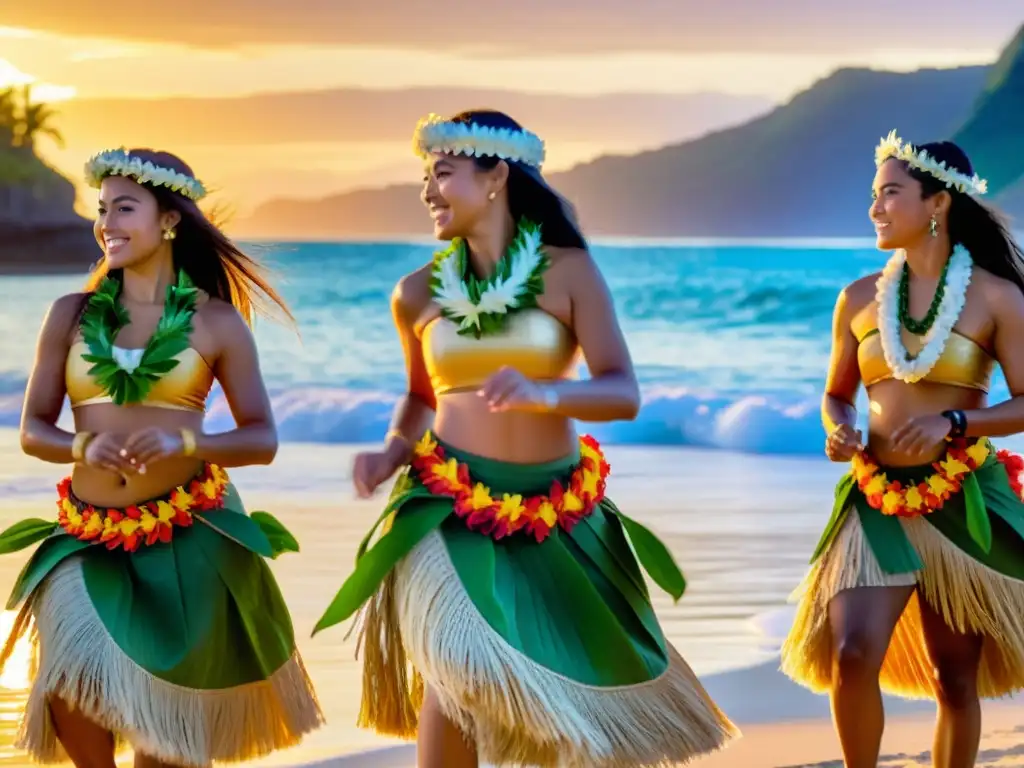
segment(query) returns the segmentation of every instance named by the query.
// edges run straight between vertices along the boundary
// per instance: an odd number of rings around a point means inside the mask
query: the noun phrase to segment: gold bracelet
[[[407,445],[407,446],[413,444],[398,428],[392,428],[386,433],[384,442],[387,443],[391,437],[395,437]]]
[[[94,434],[90,432],[81,431],[75,434],[71,447],[71,453],[72,457],[75,462],[81,462],[85,456],[85,451]]]
[[[195,434],[193,430],[186,428],[181,428],[180,433],[183,444],[183,456],[190,457],[194,455],[197,447]]]

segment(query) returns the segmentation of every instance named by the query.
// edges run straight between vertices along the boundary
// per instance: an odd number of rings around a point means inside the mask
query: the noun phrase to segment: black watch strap
[[[961,438],[965,436],[967,428],[967,419],[964,410],[946,410],[941,415],[950,421],[951,427],[948,437],[952,438]]]

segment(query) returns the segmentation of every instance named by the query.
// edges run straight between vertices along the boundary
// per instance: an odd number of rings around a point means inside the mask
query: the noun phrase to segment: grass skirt
[[[188,766],[251,759],[298,743],[304,734],[322,725],[323,717],[295,644],[289,614],[265,559],[298,548],[290,534],[265,512],[247,516],[233,487],[228,484],[223,508],[194,513],[193,525],[174,529],[173,539],[129,552],[89,544],[44,521],[22,521],[0,535],[0,551],[7,552],[33,544],[29,529],[44,537],[16,583],[8,608],[23,604],[0,659],[5,664],[20,637],[31,639],[31,688],[17,744],[39,762],[62,762],[68,759],[55,733],[48,700],[57,696],[114,734],[118,750],[129,748],[165,762]]]
[[[414,738],[425,682],[434,691],[444,712],[476,746],[480,759],[493,764],[590,767],[678,765],[721,747],[738,732],[710,698],[685,661],[665,639],[653,611],[640,565],[658,582],[681,594],[683,580],[666,549],[652,534],[604,499],[569,531],[557,527],[542,543],[518,533],[499,539],[472,530],[453,511],[453,499],[432,494],[408,473],[400,479],[385,514],[390,529],[364,553],[321,627],[336,623],[364,606],[359,625],[364,663],[363,704],[359,724],[390,735]],[[513,465],[445,449],[468,467],[471,476],[497,494],[541,494],[570,474],[577,457],[541,465]]]
[[[993,457],[972,474],[980,493],[976,497],[991,525],[992,548],[986,553],[969,534],[967,499],[961,490],[934,513],[910,518],[887,517],[871,507],[848,475],[838,484],[834,514],[819,544],[812,567],[793,597],[798,601],[796,617],[782,652],[782,670],[791,678],[818,693],[832,687],[833,651],[828,615],[829,602],[841,591],[858,587],[917,586],[896,627],[880,673],[882,690],[906,698],[935,699],[938,693],[934,667],[925,645],[921,613],[922,599],[959,633],[977,633],[984,637],[977,689],[982,698],[1001,697],[1024,687],[1024,503],[1012,489],[1004,466]],[[935,470],[929,467],[888,469],[889,479],[915,483]]]

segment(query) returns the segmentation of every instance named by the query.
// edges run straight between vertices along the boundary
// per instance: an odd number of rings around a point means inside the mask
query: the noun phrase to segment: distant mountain
[[[866,216],[873,165],[873,150],[880,137],[895,127],[907,140],[924,141],[951,135],[968,117],[989,73],[989,67],[967,67],[944,70],[923,70],[907,74],[845,68],[820,81],[762,118],[685,143],[628,156],[606,156],[549,177],[577,206],[585,229],[592,235],[653,236],[802,236],[855,235],[868,233]],[[320,200],[279,200],[268,202],[235,227],[247,237],[313,238],[423,234],[429,224],[418,198],[418,185],[402,185],[338,195]]]
[[[1024,26],[1022,26],[991,69],[986,84],[978,98],[972,113],[954,139],[967,150],[980,174],[989,180],[991,193],[996,195],[1024,177]],[[1017,209],[1024,214],[1024,207]]]

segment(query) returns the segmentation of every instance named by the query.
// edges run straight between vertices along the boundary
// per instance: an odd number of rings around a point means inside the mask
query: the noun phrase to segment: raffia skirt
[[[882,690],[905,698],[936,699],[937,682],[924,639],[921,610],[923,600],[957,632],[980,634],[984,639],[978,679],[978,694],[984,698],[1002,697],[1024,687],[1024,506],[1020,494],[1020,457],[992,450],[983,464],[963,479],[962,486],[937,511],[913,517],[888,516],[871,506],[851,473],[842,478],[837,487],[833,514],[813,556],[811,569],[793,597],[798,601],[796,617],[782,651],[782,670],[791,678],[817,693],[832,687],[833,651],[827,610],[830,600],[843,590],[860,587],[917,586],[897,624],[880,673]],[[906,488],[935,473],[933,465],[885,469],[887,477]]]
[[[130,748],[166,762],[187,766],[252,759],[298,743],[303,735],[324,723],[318,702],[295,645],[290,615],[265,559],[299,547],[278,521],[264,511],[247,515],[235,489],[221,469],[206,464],[201,477],[164,497],[123,510],[104,509],[98,516],[70,491],[70,478],[61,483],[60,522],[26,519],[0,533],[0,553],[13,552],[41,542],[18,578],[6,608],[22,607],[0,657],[0,668],[8,662],[20,638],[31,640],[30,690],[16,745],[39,762],[54,763],[68,760],[55,732],[48,701],[56,696],[114,734],[118,751]],[[216,503],[199,504],[206,483],[219,476],[222,481]],[[117,521],[136,520],[119,528],[130,535],[117,534]]]
[[[365,655],[360,726],[405,738],[415,738],[425,682],[433,690],[443,711],[476,747],[481,761],[502,765],[615,767],[677,765],[723,746],[737,731],[705,691],[685,661],[666,640],[653,611],[641,569],[678,599],[686,584],[666,548],[652,533],[620,512],[598,487],[575,474],[590,461],[603,462],[595,443],[583,439],[580,454],[547,464],[525,465],[504,463],[440,446],[444,460],[433,467],[437,474],[424,485],[424,442],[417,448],[421,456],[399,479],[380,521],[387,530],[371,548],[372,530],[360,549],[355,569],[317,627],[318,631],[360,612],[361,649]],[[595,500],[573,525],[554,524],[547,536],[505,530],[519,513],[541,518],[553,510],[534,503],[538,497],[557,498],[565,490],[564,508],[572,506],[569,498]],[[443,489],[451,481],[484,490],[457,500]],[[491,495],[505,502],[489,509],[482,499]]]

